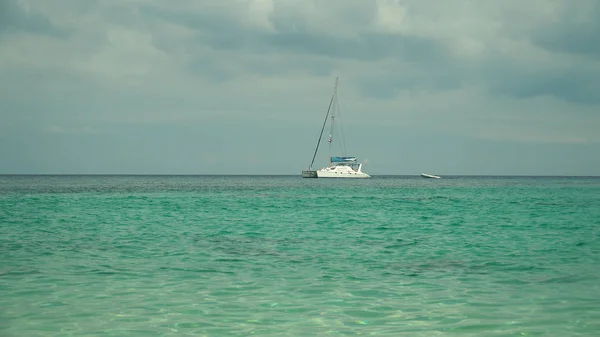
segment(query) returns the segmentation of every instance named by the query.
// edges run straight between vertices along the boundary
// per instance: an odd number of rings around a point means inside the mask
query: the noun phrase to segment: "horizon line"
[[[268,177],[277,176],[284,176],[288,177],[295,176],[301,177],[301,174],[249,174],[241,173],[223,174],[201,173],[0,173],[0,176],[258,176]],[[437,174],[438,176],[453,177],[579,177],[600,178],[600,175],[577,175],[555,174],[541,175],[519,174]],[[371,174],[372,177],[420,177],[421,173],[416,174]]]

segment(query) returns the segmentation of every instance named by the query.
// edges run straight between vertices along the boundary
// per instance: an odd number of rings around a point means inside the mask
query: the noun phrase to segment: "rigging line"
[[[331,108],[331,106],[335,97],[335,91],[331,99],[327,112],[322,128],[321,133],[319,137],[315,151],[310,165],[309,166],[309,170],[312,170],[312,166],[314,163],[314,161],[318,151],[319,145],[321,141],[323,132],[329,115]]]
[[[337,103],[337,99],[334,99],[331,118],[330,131],[328,142],[329,142],[328,151],[329,151],[328,155],[330,160],[331,160],[331,152],[333,144],[333,137],[335,129],[336,124],[335,121],[335,112]]]
[[[347,152],[345,138],[343,127],[343,124],[341,120],[341,108],[339,102],[336,97],[336,104],[338,113],[339,125],[342,143],[342,147],[344,155],[345,156],[347,156]]]
[[[337,103],[337,94],[333,104],[333,105],[331,117],[330,132],[328,141],[329,143],[329,158],[331,158],[331,152],[333,144],[333,136],[335,133],[336,122],[335,115]]]
[[[336,121],[335,126],[332,122],[332,127],[331,133],[336,135],[336,144],[338,143],[342,144],[343,141],[339,133],[339,126],[340,122],[337,115],[336,114],[338,111],[339,101],[338,103],[337,96],[334,104],[332,116],[332,121],[333,123],[334,121],[333,116],[335,116],[335,121]],[[339,149],[334,149],[334,151],[339,151],[341,150],[341,148],[338,150]],[[339,141],[337,140],[339,137]]]

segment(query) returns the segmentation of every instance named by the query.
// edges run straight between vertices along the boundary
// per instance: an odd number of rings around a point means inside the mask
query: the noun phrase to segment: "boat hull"
[[[423,173],[420,175],[424,178],[436,179],[440,179],[440,177],[438,176]]]
[[[318,170],[317,173],[318,178],[370,178],[370,176],[362,171],[362,164],[351,165],[340,164],[336,165],[335,164],[328,167],[323,168]]]
[[[309,170],[305,170],[303,171],[302,172],[302,177],[305,178],[318,178],[317,171]]]
[[[320,171],[317,171],[318,178],[351,178],[349,179],[356,178],[370,178],[370,175],[367,174],[363,172],[353,172],[355,173],[347,172],[332,172],[324,171],[318,170]]]

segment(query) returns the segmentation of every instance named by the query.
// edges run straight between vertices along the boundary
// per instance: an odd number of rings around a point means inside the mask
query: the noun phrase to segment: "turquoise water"
[[[410,177],[377,177],[367,180],[304,179],[297,177],[175,176],[0,176],[0,336],[249,336],[379,335],[383,336],[597,336],[600,332],[600,178],[457,177],[433,180]]]

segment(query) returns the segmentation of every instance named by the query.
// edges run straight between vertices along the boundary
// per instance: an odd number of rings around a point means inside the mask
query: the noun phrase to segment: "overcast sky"
[[[365,170],[372,174],[407,174],[600,175],[600,3],[596,0],[411,1],[391,0],[113,0],[0,0],[0,173],[223,174],[298,174],[309,165],[333,89],[335,76],[339,77],[339,99],[348,154],[370,160]],[[326,151],[315,161],[318,168],[326,164]]]

